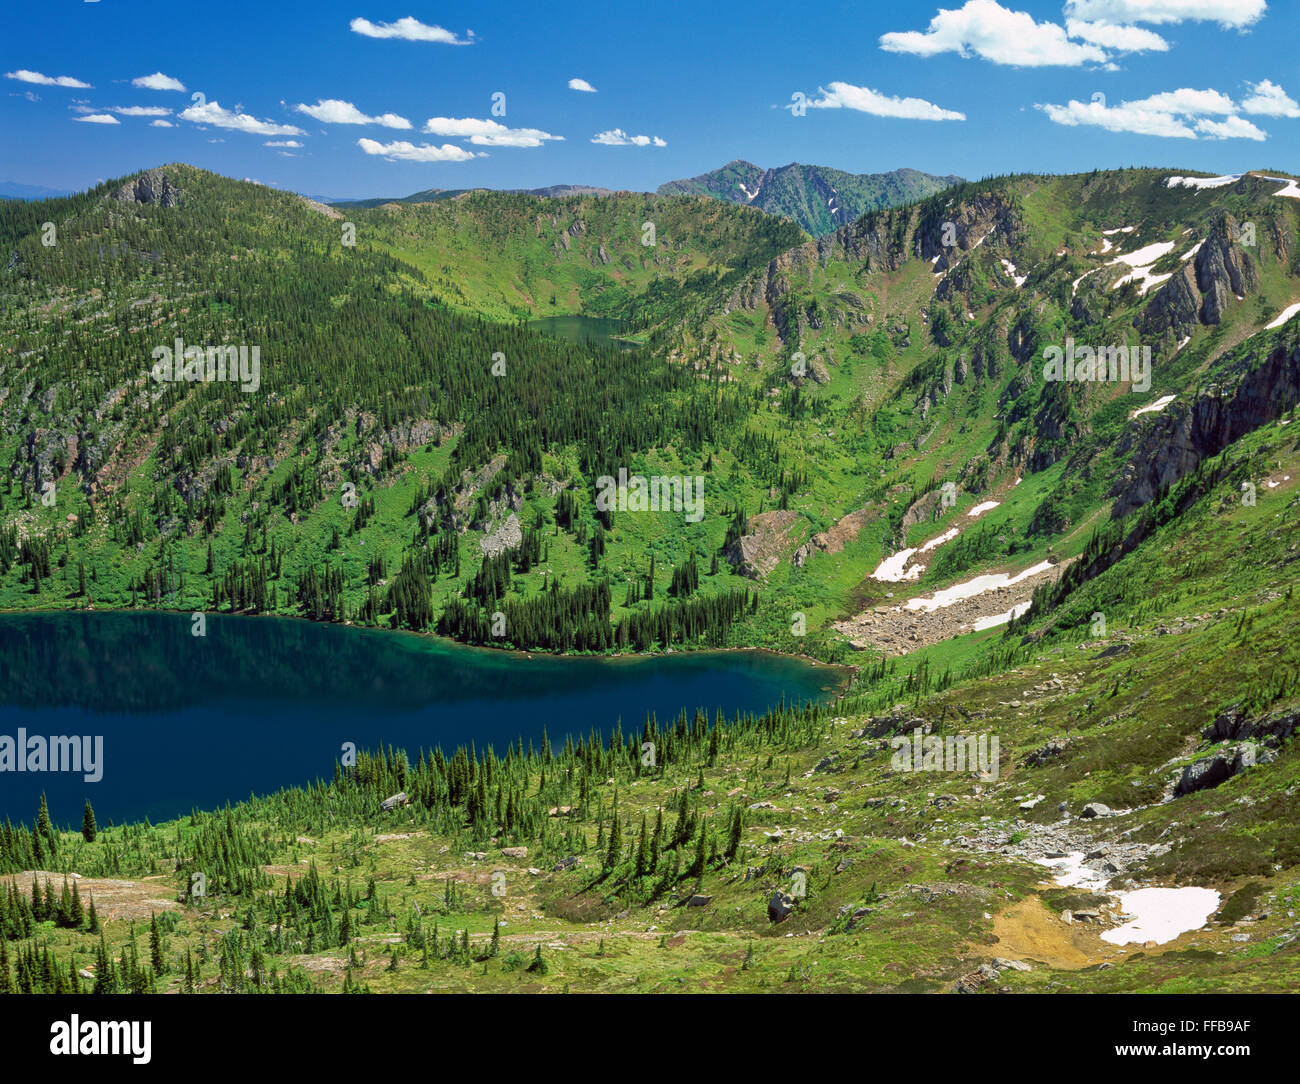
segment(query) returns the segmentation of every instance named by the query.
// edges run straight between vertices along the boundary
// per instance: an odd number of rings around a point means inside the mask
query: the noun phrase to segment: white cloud
[[[819,87],[822,98],[818,100],[811,100],[806,103],[809,108],[844,108],[879,116],[906,119],[939,120],[966,120],[964,113],[944,109],[926,100],[912,97],[902,98],[884,95],[872,89],[834,80],[829,85],[829,89]]]
[[[1156,32],[1135,26],[1114,24],[1102,21],[1090,22],[1070,18],[1065,25],[1069,37],[1079,39],[1101,47],[1121,52],[1168,51],[1169,43]]]
[[[393,113],[387,113],[377,116],[366,115],[356,108],[352,103],[336,99],[324,99],[311,106],[302,103],[295,105],[294,109],[324,123],[363,125],[374,125],[397,129],[409,129],[413,126],[409,120]]]
[[[992,0],[967,0],[964,6],[954,10],[942,9],[932,18],[926,31],[888,32],[879,38],[880,47],[886,51],[928,57],[952,51],[963,56],[977,55],[996,64],[1026,67],[1053,66],[1074,66],[1107,60],[1106,52],[1094,44],[1070,41],[1063,26],[1049,22],[1037,23],[1029,13],[1009,10]]]
[[[1267,133],[1237,115],[1240,107],[1227,96],[1212,89],[1182,88],[1152,95],[1146,98],[1110,106],[1100,94],[1088,103],[1072,100],[1065,105],[1040,103],[1036,106],[1056,123],[1068,126],[1096,126],[1110,131],[1168,138],[1195,139],[1199,136],[1210,139],[1244,138],[1258,141],[1266,138]],[[1224,117],[1220,121],[1209,117]]]
[[[590,143],[611,146],[646,146],[665,147],[667,142],[657,136],[635,135],[629,135],[620,128],[616,128],[598,133],[590,139]]]
[[[590,93],[597,93],[596,89],[585,79],[575,77],[568,80],[568,88],[572,90]]]
[[[1237,112],[1237,105],[1227,96],[1213,89],[1199,90],[1181,88],[1174,91],[1155,94],[1134,104],[1164,112],[1191,115],[1229,115]]]
[[[1266,0],[1067,0],[1065,8],[1067,16],[1080,19],[1095,19],[1113,23],[1141,22],[1159,25],[1192,21],[1214,21],[1226,28],[1243,28],[1254,24],[1264,13],[1267,7]]]
[[[266,141],[263,146],[279,148],[300,148],[304,145],[300,142],[295,140],[284,140],[280,141]]]
[[[473,145],[507,147],[536,147],[547,141],[562,141],[563,137],[533,128],[512,129],[495,121],[485,119],[434,117],[427,120],[422,130],[426,134],[457,138],[467,138]]]
[[[131,81],[133,86],[146,89],[176,91],[184,92],[187,88],[181,81],[160,72],[156,72],[150,75],[135,78]]]
[[[91,114],[75,118],[73,119],[79,122],[103,125],[116,125],[121,124],[116,118],[109,114],[104,114]]]
[[[351,21],[350,28],[354,33],[373,38],[390,39],[458,45],[472,45],[472,41],[458,38],[455,33],[435,25],[426,25],[409,16],[392,23],[375,23],[363,18],[356,18]],[[472,38],[474,33],[470,30],[467,37]]]
[[[38,72],[22,69],[16,71],[5,73],[5,77],[23,82],[41,85],[77,88],[90,88],[92,85],[69,76],[50,77]]]
[[[171,115],[171,110],[164,107],[142,106],[129,106],[125,107],[110,107],[110,112],[123,116],[142,117],[161,117]]]
[[[1295,119],[1300,117],[1300,105],[1286,94],[1281,86],[1266,79],[1256,84],[1247,84],[1253,93],[1239,104],[1243,112],[1254,115],[1275,116]]]
[[[221,107],[217,101],[213,100],[202,104],[193,105],[178,115],[180,119],[199,124],[206,124],[256,135],[269,136],[301,135],[305,134],[302,129],[291,125],[282,125],[266,120],[261,120],[240,112],[232,112]]]
[[[160,119],[152,121],[150,126],[161,128],[171,128],[176,126],[172,122]]]
[[[386,144],[364,138],[358,140],[358,144],[367,155],[380,155],[390,159],[420,162],[460,162],[476,157],[483,156],[483,152],[473,152],[453,144],[438,146],[423,144],[418,147],[407,141],[398,141]]]
[[[1214,139],[1244,138],[1256,141],[1264,141],[1267,137],[1267,133],[1249,121],[1239,116],[1231,116],[1221,121],[1201,119],[1196,122],[1196,130],[1207,138]]]

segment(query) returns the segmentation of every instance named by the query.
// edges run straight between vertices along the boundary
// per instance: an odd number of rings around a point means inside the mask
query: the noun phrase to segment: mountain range
[[[932,195],[963,180],[956,176],[937,176],[906,168],[883,173],[853,174],[831,168],[794,163],[774,169],[765,169],[743,160],[735,160],[720,168],[696,177],[664,183],[657,190],[660,195],[703,195],[756,207],[770,214],[791,218],[813,236],[823,236],[871,211],[907,204]]]
[[[868,211],[910,203],[961,182],[960,176],[940,177],[907,168],[881,173],[855,175],[836,169],[794,163],[774,169],[765,169],[738,159],[720,168],[693,178],[668,182],[656,189],[659,196],[703,196],[753,206],[769,214],[792,219],[813,236],[824,236]],[[389,203],[419,204],[455,198],[475,189],[429,189],[399,198],[375,198],[359,200],[324,200],[334,206],[372,208]],[[515,194],[551,197],[582,195],[614,195],[610,189],[581,185],[558,185],[541,188],[502,190]]]

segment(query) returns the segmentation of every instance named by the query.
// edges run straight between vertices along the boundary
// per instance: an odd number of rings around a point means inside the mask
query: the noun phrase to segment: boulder
[[[403,791],[384,799],[380,804],[381,811],[388,812],[400,806],[409,805],[410,800],[407,794]]]
[[[1112,811],[1103,803],[1094,802],[1086,804],[1080,814],[1080,818],[1087,819],[1110,815]]]
[[[1055,737],[1050,739],[1041,747],[1028,754],[1026,758],[1026,763],[1033,766],[1040,766],[1052,760],[1060,757],[1067,751],[1071,744],[1070,739],[1063,737]]]
[[[1256,750],[1254,744],[1244,743],[1236,746],[1230,746],[1200,759],[1185,767],[1175,789],[1175,796],[1183,796],[1197,791],[1216,787],[1232,776],[1257,763]]]
[[[787,918],[795,910],[795,899],[782,891],[777,891],[771,897],[768,904],[768,917],[771,922],[778,923]]]

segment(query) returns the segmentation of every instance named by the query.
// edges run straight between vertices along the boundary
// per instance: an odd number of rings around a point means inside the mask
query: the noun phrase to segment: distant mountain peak
[[[658,188],[659,195],[697,195],[750,205],[772,214],[793,219],[815,237],[831,233],[869,211],[909,203],[931,195],[963,180],[959,176],[934,176],[909,168],[874,174],[852,174],[832,168],[792,162],[769,170],[739,158],[716,170],[691,178],[669,182]]]

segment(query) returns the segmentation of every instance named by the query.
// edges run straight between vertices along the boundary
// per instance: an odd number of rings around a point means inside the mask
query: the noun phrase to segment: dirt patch
[[[1057,969],[1074,970],[1115,958],[1115,950],[1100,939],[1101,927],[1067,924],[1056,914],[1050,911],[1037,896],[1029,896],[1011,908],[997,914],[993,921],[993,931],[998,940],[996,955],[1045,965]]]
[[[68,874],[68,883],[77,885],[83,907],[88,908],[93,897],[97,914],[101,921],[122,920],[147,920],[153,912],[181,909],[175,898],[176,888],[160,878],[137,881],[96,878],[74,877]],[[13,879],[21,891],[28,892],[34,875],[44,889],[47,880],[56,893],[62,889],[64,874],[45,871],[25,871],[2,879],[1,885]]]

